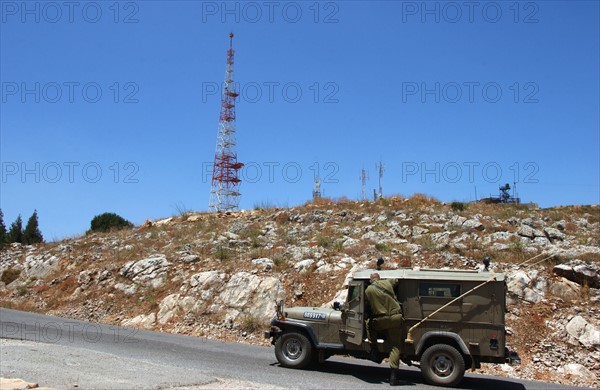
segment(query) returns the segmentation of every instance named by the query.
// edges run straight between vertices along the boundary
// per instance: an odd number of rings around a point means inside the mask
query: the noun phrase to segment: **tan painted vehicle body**
[[[396,295],[402,307],[404,321],[402,330],[401,360],[407,364],[419,364],[427,382],[439,385],[452,386],[461,381],[466,368],[479,368],[481,363],[520,363],[517,355],[506,347],[505,331],[506,291],[504,274],[462,270],[418,270],[405,268],[394,270],[366,270],[355,273],[348,286],[348,297],[344,304],[336,304],[334,308],[310,307],[278,308],[278,312],[265,336],[272,338],[277,358],[282,365],[301,369],[311,363],[320,362],[335,354],[349,355],[381,362],[383,358],[388,356],[392,346],[387,344],[385,338],[377,341],[377,354],[373,354],[366,330],[367,310],[364,292],[372,272],[378,272],[382,279],[399,278]]]

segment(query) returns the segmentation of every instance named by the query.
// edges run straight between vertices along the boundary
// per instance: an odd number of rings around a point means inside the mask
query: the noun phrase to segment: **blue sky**
[[[249,210],[260,204],[294,206],[310,200],[315,173],[320,174],[324,196],[360,199],[360,172],[363,167],[369,172],[368,193],[378,186],[375,166],[380,160],[384,163],[383,195],[424,193],[445,201],[468,201],[498,193],[498,186],[516,181],[520,198],[545,206],[600,203],[599,3],[595,1],[480,2],[344,1],[273,2],[139,1],[24,2],[0,1],[0,51],[0,147],[2,167],[0,202],[7,226],[21,213],[25,221],[36,208],[46,241],[79,234],[87,230],[93,215],[113,211],[136,223],[177,214],[180,209],[207,211],[221,95],[229,33],[234,31],[235,75],[241,94],[237,103],[238,159],[243,162],[240,208]]]

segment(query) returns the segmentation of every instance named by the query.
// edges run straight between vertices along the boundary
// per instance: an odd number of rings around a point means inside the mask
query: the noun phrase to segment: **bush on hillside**
[[[455,201],[451,203],[451,208],[452,210],[458,212],[463,211],[467,208],[466,207],[465,203]]]
[[[120,230],[120,229],[133,227],[132,223],[118,215],[114,213],[104,213],[94,217],[91,222],[90,232],[106,232],[112,230]]]
[[[20,270],[12,268],[9,267],[3,271],[0,280],[3,282],[7,285],[11,283],[19,277],[21,272]]]

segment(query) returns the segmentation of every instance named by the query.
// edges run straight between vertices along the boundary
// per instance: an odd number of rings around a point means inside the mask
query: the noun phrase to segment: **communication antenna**
[[[315,176],[314,188],[313,193],[313,199],[317,199],[321,198],[321,188],[320,190],[321,184],[318,176]]]
[[[383,198],[382,197],[382,183],[383,173],[385,169],[380,159],[380,161],[378,165],[376,165],[376,170],[378,171],[379,187],[379,199]]]
[[[368,174],[364,167],[363,167],[361,171],[361,176],[360,174],[359,179],[361,182],[361,196],[362,194],[361,200],[366,200],[366,183],[369,178]]]
[[[236,123],[235,101],[239,93],[236,92],[233,76],[234,52],[232,42],[234,35],[230,33],[230,46],[227,52],[227,58],[225,80],[221,101],[221,106],[216,148],[212,176],[211,189],[209,203],[209,211],[220,212],[232,211],[238,209],[240,193],[239,189],[240,183],[239,170],[245,165],[237,160]]]

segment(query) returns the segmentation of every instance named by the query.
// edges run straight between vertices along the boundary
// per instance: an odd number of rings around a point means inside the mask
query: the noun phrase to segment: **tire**
[[[427,383],[435,385],[451,387],[456,385],[463,379],[465,371],[465,362],[463,357],[457,349],[447,344],[438,344],[428,347],[421,357],[420,362],[422,373]]]
[[[313,362],[314,349],[309,339],[305,335],[298,332],[290,331],[282,334],[277,340],[275,344],[275,354],[278,361],[282,366],[292,368],[305,368]]]

